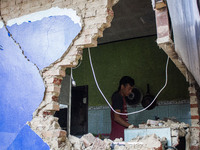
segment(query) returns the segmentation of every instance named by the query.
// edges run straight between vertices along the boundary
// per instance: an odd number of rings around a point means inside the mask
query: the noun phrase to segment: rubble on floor
[[[137,150],[163,150],[163,146],[162,146],[163,144],[161,143],[166,143],[167,140],[164,138],[160,139],[159,137],[154,134],[150,135],[147,135],[143,137],[141,137],[133,138],[131,141],[127,142],[115,142],[119,140],[117,139],[112,143],[116,143],[115,144],[113,147],[114,150],[132,150],[130,149]]]
[[[70,135],[68,136],[68,140],[70,144],[70,150],[164,150],[167,143],[167,139],[164,137],[160,138],[155,134],[147,135],[143,137],[139,137],[134,138],[128,142],[124,142],[122,138],[118,139],[118,138],[113,141],[109,139],[103,139],[103,140],[98,137],[93,136],[93,134],[89,133],[84,135],[80,138]],[[172,146],[174,147],[179,144],[179,137],[185,137],[186,141],[186,150],[189,150],[189,129],[189,125],[184,123],[180,123],[176,121],[168,119],[167,121],[159,120],[147,120],[147,124],[140,124],[139,127],[140,129],[147,128],[162,128],[169,127],[171,128]]]
[[[70,135],[68,139],[71,144],[71,149],[74,150],[128,150],[132,149],[137,150],[162,150],[162,146],[161,139],[154,134],[143,137],[138,137],[134,139],[133,139],[129,142],[125,142],[121,139],[116,139],[113,141],[109,139],[106,139],[102,140],[99,138],[98,137],[94,137],[91,133],[87,133],[89,134],[84,135],[80,138]]]
[[[146,128],[159,128],[170,127],[171,131],[171,136],[172,146],[176,147],[179,143],[179,138],[181,137],[185,137],[186,145],[186,147],[189,147],[190,131],[189,124],[187,124],[183,122],[179,122],[175,119],[166,119],[168,118],[164,119],[167,121],[159,120],[147,120],[147,123],[145,124],[139,124],[139,128],[143,129]]]

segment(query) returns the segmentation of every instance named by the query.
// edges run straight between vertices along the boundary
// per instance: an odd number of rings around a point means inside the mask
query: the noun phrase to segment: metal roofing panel
[[[175,45],[175,50],[184,63],[187,67],[188,69],[193,75],[195,79],[198,83],[200,86],[200,67],[199,69],[200,63],[200,19],[199,12],[196,0],[189,1],[183,0],[175,0],[177,1],[171,0],[167,0],[168,7],[172,25],[173,32]]]

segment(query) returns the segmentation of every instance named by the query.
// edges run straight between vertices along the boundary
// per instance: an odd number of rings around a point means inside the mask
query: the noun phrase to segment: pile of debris
[[[68,148],[71,150],[132,150],[130,149],[137,150],[164,150],[167,143],[167,139],[163,136],[162,139],[155,134],[149,135],[142,137],[137,136],[139,137],[134,138],[128,142],[124,142],[122,138],[118,139],[118,138],[113,141],[109,139],[103,139],[103,140],[98,137],[94,136],[90,133],[84,135],[80,138],[70,135],[68,137]],[[165,121],[159,120],[147,120],[147,124],[139,124],[139,128],[141,129],[154,128],[161,128],[170,127],[171,131],[172,145],[174,147],[179,144],[179,137],[185,137],[186,139],[186,145],[190,146],[189,145],[189,135],[190,137],[189,130],[189,125],[184,123],[180,123],[169,119],[169,120]],[[187,148],[185,149],[189,149],[189,147]]]
[[[162,145],[165,145],[167,143],[167,139],[165,138],[160,139],[159,137],[154,134],[150,135],[147,135],[143,137],[139,137],[139,135],[137,138],[133,138],[131,141],[127,142],[120,142],[120,140],[118,139],[114,139],[116,140],[112,143],[111,148],[115,150],[133,150],[131,149],[136,150],[164,150],[164,146]]]
[[[108,139],[102,140],[99,138],[95,137],[90,133],[84,135],[80,138],[70,135],[68,138],[68,139],[71,144],[71,149],[74,150],[109,150],[110,148],[111,143],[112,141]]]
[[[146,128],[144,129],[151,128],[160,128],[169,127],[171,130],[171,136],[172,146],[175,147],[179,144],[179,139],[180,137],[184,137],[186,142],[186,149],[190,149],[189,148],[190,131],[189,124],[187,124],[183,122],[179,122],[175,119],[166,118],[165,120],[167,121],[159,120],[147,120],[147,123],[145,124],[139,124],[139,128],[143,129]]]
[[[84,135],[80,138],[75,137],[70,135],[68,138],[68,139],[71,144],[71,149],[74,150],[128,150],[132,149],[137,150],[160,150],[164,149],[162,147],[161,139],[155,135],[156,134],[146,136],[142,138],[140,137],[133,139],[129,142],[125,142],[121,139],[116,139],[113,141],[109,139],[106,139],[102,140],[97,137],[94,137],[91,133],[87,133],[89,134]]]

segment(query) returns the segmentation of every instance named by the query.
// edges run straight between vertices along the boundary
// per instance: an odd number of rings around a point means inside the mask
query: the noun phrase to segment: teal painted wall
[[[97,79],[100,87],[106,97],[110,101],[111,96],[114,91],[117,90],[119,81],[122,76],[127,75],[132,77],[135,79],[136,87],[140,89],[145,95],[146,91],[146,84],[149,83],[150,85],[150,94],[156,95],[159,90],[163,87],[165,80],[165,68],[167,57],[164,51],[157,46],[156,41],[156,36],[147,37],[134,39],[130,40],[107,44],[101,45],[95,48],[91,48],[91,52],[93,64]],[[78,86],[85,85],[89,85],[89,106],[97,106],[106,105],[106,103],[100,94],[95,84],[92,74],[89,62],[88,53],[87,49],[84,49],[83,54],[83,59],[81,65],[77,68],[73,70],[73,76]],[[168,84],[167,86],[157,99],[159,101],[168,100],[178,100],[185,99],[189,98],[188,93],[188,84],[185,79],[185,78],[181,73],[176,67],[170,59],[168,70]]]
[[[153,109],[151,110],[146,110],[142,112],[135,114],[129,115],[128,118],[128,122],[137,126],[142,123],[146,123],[148,119],[155,120],[155,116],[159,117],[162,121],[166,118],[172,118],[177,120],[177,121],[186,123],[190,125],[192,125],[191,124],[190,103],[184,103],[178,102],[178,104],[172,103],[174,104],[160,104]],[[101,106],[99,107],[94,107],[89,109],[88,114],[88,131],[89,133],[98,134],[110,134],[111,130],[111,125],[110,108],[107,106],[103,107]],[[143,109],[143,107],[141,106],[129,107],[128,105],[128,112],[134,112]]]

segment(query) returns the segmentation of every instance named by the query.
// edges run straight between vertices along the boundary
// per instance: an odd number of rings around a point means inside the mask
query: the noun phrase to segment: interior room
[[[200,77],[200,46],[199,42],[200,34],[199,0],[190,1],[178,0],[94,0],[39,0],[35,1],[21,0],[10,1],[6,0],[0,0],[0,82],[3,86],[0,86],[0,135],[2,139],[0,143],[0,149],[5,150],[25,149],[80,150],[124,150],[128,149],[143,150],[149,149],[160,150],[198,150],[200,145],[200,125],[199,121],[200,107]]]

